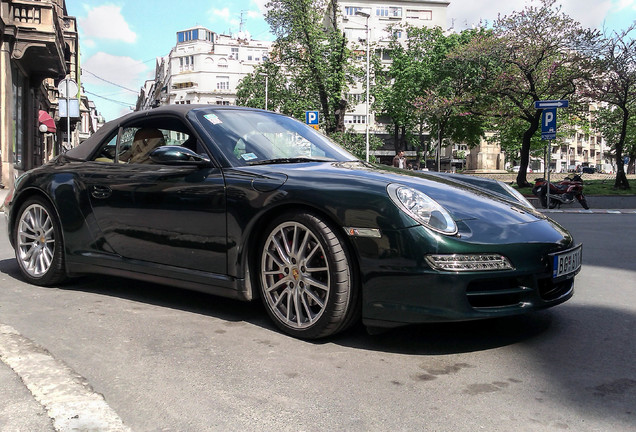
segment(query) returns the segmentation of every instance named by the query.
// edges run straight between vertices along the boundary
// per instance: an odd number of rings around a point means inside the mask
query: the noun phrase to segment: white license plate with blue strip
[[[555,254],[553,257],[553,278],[557,278],[577,272],[581,267],[582,253],[582,245],[580,245],[563,253]]]

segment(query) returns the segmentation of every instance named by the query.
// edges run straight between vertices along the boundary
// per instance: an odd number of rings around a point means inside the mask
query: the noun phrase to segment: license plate
[[[553,256],[553,278],[557,278],[577,272],[581,268],[582,250],[582,246],[580,245],[575,248],[562,253],[557,254]]]

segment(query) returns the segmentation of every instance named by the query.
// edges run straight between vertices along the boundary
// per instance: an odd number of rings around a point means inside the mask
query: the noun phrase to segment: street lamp
[[[268,71],[266,72],[261,73],[265,78],[265,110],[268,110],[268,75],[269,75]],[[270,60],[268,56],[263,56],[262,58],[264,63],[266,63]]]
[[[365,17],[366,43],[366,114],[365,118],[366,132],[366,162],[369,162],[369,102],[369,86],[370,66],[369,55],[370,57],[369,46],[369,20],[370,14],[359,10],[355,11],[355,15]]]

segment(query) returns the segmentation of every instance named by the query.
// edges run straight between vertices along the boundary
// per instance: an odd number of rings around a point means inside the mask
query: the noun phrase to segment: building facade
[[[272,42],[252,40],[247,33],[240,32],[235,36],[218,34],[203,27],[196,27],[178,32],[175,46],[166,57],[156,59],[155,79],[145,83],[141,90],[137,104],[137,109],[147,109],[168,104],[203,104],[234,105],[236,100],[236,89],[242,78],[253,72],[254,68],[266,59]]]
[[[75,17],[68,16],[64,0],[0,0],[0,181],[1,187],[11,187],[18,175],[27,170],[42,164],[61,151],[65,143],[77,142],[79,131],[75,131],[75,141],[69,140],[62,129],[66,129],[66,121],[59,121],[58,101],[59,97],[57,85],[61,79],[68,77],[79,81],[79,42]],[[74,124],[79,118],[72,119]]]
[[[396,0],[392,1],[352,0],[337,3],[340,9],[338,27],[342,30],[361,65],[366,62],[366,52],[368,47],[370,55],[376,56],[387,68],[390,64],[391,59],[386,49],[394,36],[399,40],[406,38],[406,33],[399,30],[399,25],[422,27],[446,27],[446,11],[449,1]],[[361,81],[352,86],[347,95],[349,106],[344,120],[346,128],[361,133],[366,132],[366,96],[365,81]],[[386,134],[386,124],[371,111],[368,118],[370,133],[379,134]],[[390,157],[394,156],[394,150],[379,150],[377,155],[388,152]],[[392,33],[386,29],[391,25],[397,26],[397,30]]]

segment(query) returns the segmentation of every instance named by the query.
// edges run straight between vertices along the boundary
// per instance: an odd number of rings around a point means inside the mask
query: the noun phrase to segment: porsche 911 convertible
[[[312,339],[337,334],[359,320],[371,328],[387,328],[416,323],[472,320],[520,314],[560,304],[573,296],[574,277],[580,270],[582,248],[565,229],[535,210],[506,184],[491,185],[487,180],[403,170],[362,162],[315,130],[286,116],[248,108],[175,105],[130,114],[105,125],[87,141],[50,162],[19,177],[4,204],[9,235],[22,275],[31,284],[54,286],[73,276],[92,273],[133,278],[245,300],[262,299],[266,311],[281,330],[296,337]]]

